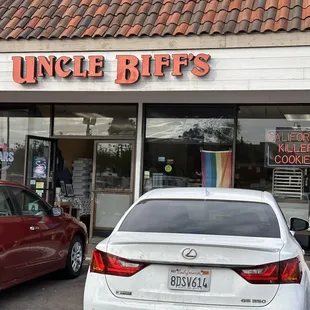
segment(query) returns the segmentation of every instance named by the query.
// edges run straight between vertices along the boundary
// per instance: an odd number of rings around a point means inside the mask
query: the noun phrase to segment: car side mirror
[[[52,207],[52,214],[54,217],[58,217],[62,215],[63,213],[63,209],[60,207]]]
[[[302,219],[296,218],[291,218],[290,223],[290,230],[295,232],[296,231],[303,231],[308,229],[309,227],[309,223],[306,221]]]

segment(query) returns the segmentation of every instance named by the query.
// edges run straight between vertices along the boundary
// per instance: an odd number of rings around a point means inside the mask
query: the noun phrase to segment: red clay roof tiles
[[[181,35],[221,34],[247,32],[247,33],[272,31],[271,32],[296,30],[303,31],[310,28],[310,0],[42,0],[0,0],[0,39],[33,39],[101,37],[114,37]]]

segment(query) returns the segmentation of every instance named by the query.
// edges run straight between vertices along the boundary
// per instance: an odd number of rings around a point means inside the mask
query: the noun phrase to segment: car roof
[[[268,193],[262,191],[230,188],[213,188],[191,187],[184,188],[171,188],[155,189],[148,192],[142,196],[139,200],[152,199],[206,199],[219,200],[242,201],[261,202],[265,202],[269,200]]]
[[[14,186],[26,188],[28,189],[27,187],[20,183],[9,181],[4,180],[0,180],[0,186]]]

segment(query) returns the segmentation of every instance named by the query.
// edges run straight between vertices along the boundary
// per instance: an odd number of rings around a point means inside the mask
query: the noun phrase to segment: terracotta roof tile
[[[105,36],[114,36],[114,35],[118,29],[118,26],[113,26],[110,28],[104,25],[100,27],[99,27],[92,36],[93,37],[99,36],[102,37],[105,33]],[[108,32],[109,31],[113,33],[113,34],[110,35]]]
[[[7,17],[11,19],[14,15],[17,10],[17,9],[16,7],[12,7],[6,11],[1,17],[2,18],[0,19],[5,18]]]
[[[190,25],[189,26],[186,31],[185,35],[196,34],[198,33],[198,31],[200,24],[196,23],[194,23]]]
[[[298,30],[302,31],[310,29],[310,0],[0,0],[0,39],[27,39],[72,38],[118,36],[128,37],[137,36],[191,35],[237,33],[245,32],[249,33],[270,31],[274,32]]]
[[[26,10],[26,8],[25,7],[21,7],[15,12],[14,17],[16,17],[21,18],[25,12]]]
[[[299,19],[300,21],[299,17],[302,16],[302,8],[299,6],[295,6],[295,7],[291,9],[289,15],[288,20],[291,21],[295,19]],[[297,30],[299,28],[298,26]],[[300,22],[299,23],[300,25]]]
[[[254,21],[249,25],[248,30],[249,33],[258,32],[259,32],[261,28],[262,22],[261,20],[256,20]]]
[[[43,13],[42,18],[46,16],[51,17],[53,17],[55,12],[57,11],[57,7],[56,6],[52,6],[50,7]]]
[[[152,4],[150,2],[146,2],[144,3],[140,6],[138,12],[137,10],[137,15],[144,14],[148,14],[150,10]]]
[[[90,27],[86,29],[82,36],[83,37],[91,37],[95,32],[98,28],[95,26],[90,26]]]
[[[3,16],[6,11],[6,8],[4,8],[0,6],[0,17]]]
[[[56,30],[52,27],[48,27],[50,28],[47,28],[42,32],[41,33],[38,37],[38,39],[46,39],[50,38],[51,34]],[[33,33],[29,34],[32,35],[32,34]],[[30,38],[30,36],[27,37]]]
[[[4,7],[4,8],[8,9],[13,2],[15,0],[3,0],[5,1],[2,0],[0,3],[0,7]]]
[[[97,15],[105,16],[104,15],[108,9],[109,7],[109,6],[105,4],[100,6],[99,6],[94,14],[95,18]]]
[[[3,32],[0,36],[0,38],[7,39],[14,39],[18,37],[19,35],[23,30],[22,28],[18,28],[12,31],[10,31],[10,28],[8,28],[3,31]],[[3,38],[2,36],[3,34]],[[8,31],[10,32],[7,32]]]
[[[101,19],[101,21],[99,25],[99,27],[103,26],[103,25],[108,27],[115,16],[110,14],[111,15],[106,16],[106,17]],[[120,25],[117,26],[120,27]]]
[[[187,29],[189,25],[186,23],[182,23],[182,24],[176,27],[174,32],[173,35],[183,34],[186,33]]]
[[[29,17],[25,17],[20,20],[19,21],[16,26],[16,28],[23,28],[27,25],[30,20],[30,19]]]
[[[84,5],[89,6],[89,5],[91,2],[91,0],[83,0],[80,2],[80,6]]]
[[[26,26],[24,27],[27,28],[31,28],[32,30],[35,29],[37,24],[39,23],[40,19],[37,17],[31,19],[30,20]]]
[[[55,16],[57,17],[52,18],[47,24],[45,28],[47,28],[51,27],[55,29],[59,22],[60,22],[61,18],[59,16]]]
[[[130,28],[126,35],[127,37],[134,36],[138,36],[142,28],[142,25],[136,24],[136,25]]]
[[[41,20],[37,23],[36,27],[41,28],[43,28],[44,29],[50,21],[50,18],[46,16],[47,17],[44,17],[43,19],[39,19]]]
[[[71,35],[76,29],[75,27],[71,26],[67,28],[62,32],[62,35],[61,33],[60,38],[69,38]]]
[[[137,15],[140,7],[141,6],[137,3],[131,5],[127,8],[126,12],[124,9],[124,13],[126,13],[126,15],[135,14]]]
[[[19,28],[16,29],[20,29],[22,30],[17,36],[17,38],[27,39],[27,38],[29,35],[33,30],[30,28],[23,29]]]
[[[28,17],[37,17],[41,18],[47,9],[46,7],[40,7],[39,9],[35,10],[33,15],[31,16]]]
[[[162,35],[173,35],[175,31],[178,26],[175,24],[169,24],[169,26],[165,27],[165,29],[163,31]]]
[[[86,11],[84,15],[84,16],[88,16],[88,15],[93,17],[98,8],[98,6],[94,5],[90,6],[89,6]]]
[[[20,20],[18,17],[15,17],[9,21],[4,28],[4,29],[8,28],[13,29],[15,29],[16,26]]]
[[[50,35],[48,38],[59,38],[62,33],[66,28],[64,27],[60,27],[58,26]]]
[[[32,38],[36,38],[42,35],[44,38],[45,36],[45,32],[49,29],[55,29],[51,27],[50,27],[45,30],[41,28],[37,28],[30,33],[27,38],[28,39]]]
[[[148,14],[139,14],[139,15],[135,17],[135,19],[133,23],[133,25],[139,25],[143,26],[145,22],[147,15]]]
[[[82,26],[76,29],[75,30],[71,35],[71,39],[72,38],[78,37],[76,38],[82,37],[82,36],[86,30],[88,28],[84,26]]]
[[[7,28],[6,29],[0,32],[0,38],[2,39],[6,39],[6,38],[9,34],[13,34],[15,32],[11,30],[13,29]]]
[[[178,25],[179,20],[181,16],[181,13],[179,12],[174,12],[174,13],[170,15],[167,21],[167,25],[173,24]]]
[[[78,16],[74,17],[74,18],[69,21],[71,22],[69,22],[67,27],[73,26],[73,27],[77,28],[77,26],[80,22],[82,18],[81,16]]]
[[[5,27],[8,23],[10,20],[9,18],[3,18],[5,19],[0,19],[0,28],[1,30],[5,29]]]
[[[287,31],[289,31],[301,29],[301,20],[299,18],[295,18],[289,21]]]
[[[155,35],[161,35],[165,27],[163,24],[158,24],[157,26],[153,27],[153,28],[150,33],[150,36]]]

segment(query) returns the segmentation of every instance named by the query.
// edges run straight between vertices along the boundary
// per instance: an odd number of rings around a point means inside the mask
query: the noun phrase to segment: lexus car
[[[87,244],[87,230],[85,225],[74,218],[63,212],[61,208],[52,207],[37,195],[29,189],[19,184],[4,181],[0,181],[0,290],[5,289],[12,286],[57,270],[63,270],[63,274],[70,278],[74,278],[80,275]]]
[[[296,218],[291,218],[289,227],[273,196],[267,192],[236,189],[206,188],[156,189],[145,194],[127,211],[108,238],[98,244],[93,252],[92,259],[86,281],[84,297],[84,310],[184,310],[241,310],[262,308],[268,310],[310,310],[309,270],[305,261],[302,249],[294,237],[294,231],[309,229],[309,222]]]

